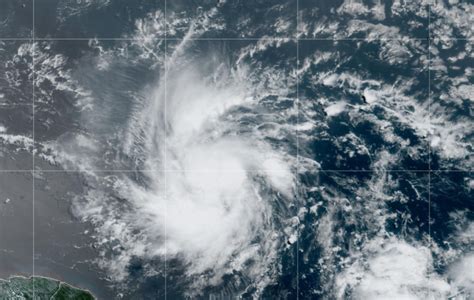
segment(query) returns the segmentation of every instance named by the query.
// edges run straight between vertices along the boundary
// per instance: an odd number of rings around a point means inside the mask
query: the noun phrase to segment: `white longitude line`
[[[164,126],[163,130],[164,134],[164,142],[163,140],[164,147],[163,149],[164,169],[167,169],[167,113],[167,73],[168,69],[167,54],[167,33],[168,29],[167,22],[167,0],[165,0],[164,17],[165,26],[164,43]],[[164,262],[165,266],[165,272],[164,276],[165,286],[165,300],[167,299],[167,281],[168,277],[167,262],[167,254],[168,250],[167,245],[167,206],[168,202],[167,183],[167,174],[165,171],[164,176],[164,207],[165,211],[164,216],[164,227],[165,235],[164,233],[165,256]]]
[[[431,142],[432,138],[431,127],[431,38],[431,6],[432,2],[428,0],[428,124],[429,128],[428,145],[428,170],[429,168],[428,177],[428,225],[429,245],[431,251],[433,247],[431,233],[431,170]],[[431,274],[428,274],[428,296],[431,300]]]
[[[295,193],[297,202],[302,199],[299,199],[299,193],[299,134],[300,110],[299,87],[299,38],[298,34],[299,26],[299,0],[296,0],[296,28],[295,32],[296,38],[296,91],[297,118],[296,135],[296,178],[295,176],[296,184],[296,191]],[[300,225],[298,221],[297,229],[296,252],[296,276],[297,274],[296,283],[296,298],[299,299],[299,251],[300,229]]]
[[[35,6],[36,0],[32,0],[32,5],[32,67],[32,129],[33,148],[32,155],[32,194],[32,277],[33,284],[32,285],[32,292],[33,300],[36,298],[35,277],[35,238],[35,151],[36,147],[35,132],[35,79],[36,81],[35,66],[36,61],[35,58],[36,51],[35,30]]]

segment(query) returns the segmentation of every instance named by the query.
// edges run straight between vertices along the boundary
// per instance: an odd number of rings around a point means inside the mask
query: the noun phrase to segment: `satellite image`
[[[353,299],[357,300],[474,299],[474,0],[0,0],[0,299],[78,300],[141,299]]]

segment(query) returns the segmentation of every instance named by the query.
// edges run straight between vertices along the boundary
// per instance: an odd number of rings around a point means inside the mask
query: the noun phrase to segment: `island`
[[[26,299],[71,300],[95,300],[95,297],[88,291],[79,289],[68,284],[55,279],[37,276],[31,277],[13,276],[6,280],[0,279],[0,299]]]

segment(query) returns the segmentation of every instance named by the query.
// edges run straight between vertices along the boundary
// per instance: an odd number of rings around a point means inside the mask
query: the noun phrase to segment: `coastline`
[[[33,295],[33,291],[36,294],[46,295],[51,299],[64,299],[64,296],[72,296],[74,297],[69,299],[94,300],[98,300],[89,290],[80,288],[63,281],[58,280],[50,277],[42,276],[31,276],[27,277],[22,275],[12,275],[6,279],[0,278],[0,297],[5,296],[18,295],[18,293],[27,296]],[[40,281],[37,287],[34,287],[36,281]]]

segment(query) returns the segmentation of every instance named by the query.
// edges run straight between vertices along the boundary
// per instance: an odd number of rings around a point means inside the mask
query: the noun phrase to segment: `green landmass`
[[[0,280],[0,300],[70,300],[96,300],[89,291],[79,289],[68,284],[51,278],[41,277],[36,276],[27,278],[28,277],[14,276],[6,280]]]

